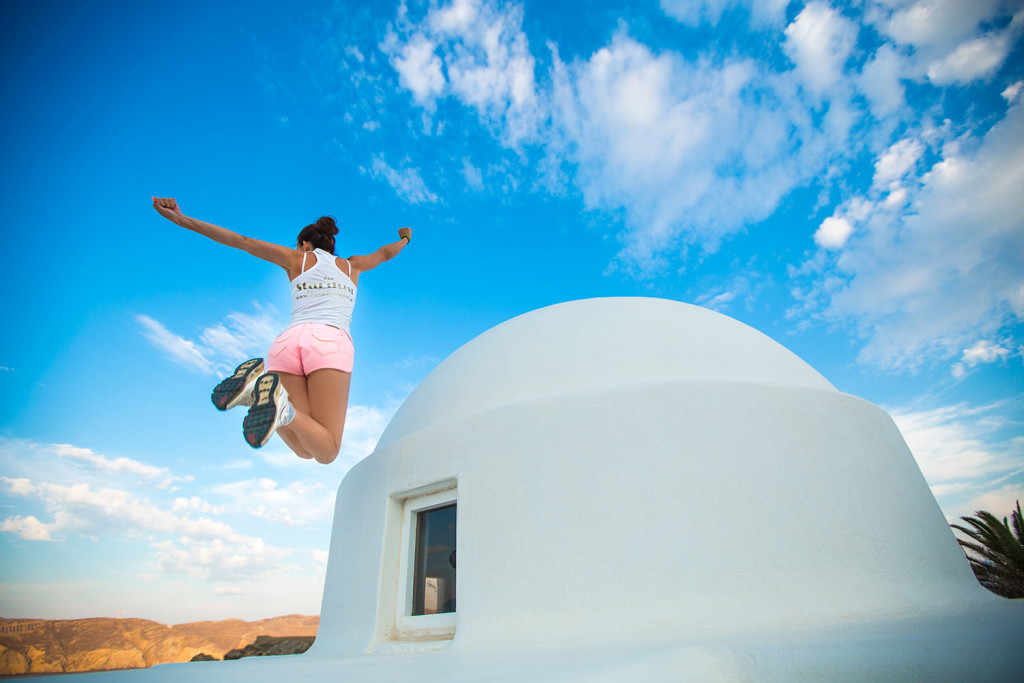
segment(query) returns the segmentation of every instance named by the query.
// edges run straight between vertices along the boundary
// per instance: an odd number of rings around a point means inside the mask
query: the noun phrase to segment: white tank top
[[[319,248],[312,252],[316,259],[316,263],[291,281],[292,303],[292,315],[291,324],[310,322],[322,323],[336,327],[350,334],[350,325],[356,297],[356,287],[351,278],[351,263],[347,261],[349,275],[344,274],[336,265],[336,257]],[[302,268],[306,263],[307,251],[303,256]]]

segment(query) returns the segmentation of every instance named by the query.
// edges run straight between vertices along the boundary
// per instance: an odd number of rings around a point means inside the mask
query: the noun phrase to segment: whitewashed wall
[[[386,514],[388,497],[450,478],[458,481],[459,550],[457,627],[453,650],[639,640],[861,622],[958,609],[1000,600],[979,587],[904,441],[887,414],[865,401],[840,393],[798,358],[760,333],[722,315],[676,302],[648,299],[600,299],[564,304],[521,316],[482,335],[455,353],[411,395],[373,453],[349,473],[339,492],[319,641],[353,654],[389,637],[390,585],[397,580],[396,518]]]

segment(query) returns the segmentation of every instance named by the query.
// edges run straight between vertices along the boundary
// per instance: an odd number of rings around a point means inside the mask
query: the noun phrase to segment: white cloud
[[[0,531],[14,533],[26,540],[35,541],[53,541],[51,534],[52,525],[48,525],[41,522],[34,516],[29,515],[24,517],[18,516],[14,517],[10,517],[0,522]]]
[[[460,33],[469,30],[478,19],[480,12],[480,7],[478,2],[474,0],[454,0],[449,5],[440,7],[431,12],[428,20],[434,30],[446,33]]]
[[[781,25],[785,19],[785,11],[789,0],[660,0],[660,6],[667,15],[687,25],[698,26],[702,23],[716,25],[726,11],[742,6],[750,12],[751,24],[756,27]]]
[[[476,110],[481,120],[492,127],[507,145],[516,147],[522,140],[535,138],[540,114],[534,75],[535,63],[522,27],[523,7],[514,3],[505,6],[474,0],[455,0],[447,5],[431,7],[423,21],[414,27],[406,24],[402,5],[397,26],[403,38],[391,27],[382,48],[388,55],[399,76],[400,85],[413,93],[415,101],[428,111],[433,111],[437,99],[444,91],[464,104]]]
[[[565,66],[557,60],[554,97],[557,107],[554,141],[576,165],[575,180],[589,209],[626,210],[626,232],[621,236],[624,246],[618,257],[625,266],[653,272],[662,266],[661,252],[693,242],[713,252],[722,238],[770,215],[784,195],[802,181],[810,160],[822,152],[814,139],[795,149],[796,128],[807,124],[793,105],[785,80],[763,72],[751,61],[728,62],[720,66],[690,63],[671,52],[656,54],[620,31],[609,46],[600,49],[587,61]]]
[[[235,482],[218,486],[213,489],[215,493],[230,500],[229,506],[234,509],[265,520],[295,526],[303,526],[307,523],[331,518],[334,504],[334,487],[326,485],[322,482],[291,482],[283,486],[268,478],[260,478]]]
[[[929,484],[936,485],[975,480],[991,475],[1002,470],[1003,465],[990,448],[979,436],[976,424],[977,412],[964,405],[954,405],[923,411],[894,411],[892,415]]]
[[[825,219],[814,234],[814,241],[821,247],[827,249],[838,249],[844,246],[852,233],[854,229],[852,225],[846,218],[833,216]]]
[[[395,191],[400,197],[413,204],[438,202],[438,196],[429,190],[418,169],[409,167],[399,170],[392,167],[385,161],[381,155],[377,155],[373,159],[370,171],[373,176],[385,180]]]
[[[154,571],[238,586],[240,581],[263,580],[259,591],[249,584],[249,594],[282,590],[269,582],[286,575],[289,587],[316,574],[310,567],[287,566],[284,562],[295,551],[256,536],[240,533],[227,515],[238,511],[280,521],[330,518],[333,491],[344,472],[330,471],[325,481],[322,470],[316,481],[268,486],[259,482],[238,492],[237,498],[212,499],[194,495],[167,496],[167,491],[153,485],[176,477],[166,470],[136,460],[107,458],[88,449],[66,445],[40,445],[29,441],[0,439],[0,470],[18,475],[0,477],[0,497],[23,499],[10,506],[18,512],[0,521],[0,531],[27,541],[82,543],[115,538],[124,554],[136,553],[134,562],[146,562],[138,553],[146,553],[154,564],[138,566],[155,581]],[[293,591],[305,601],[308,590],[317,597],[321,587],[312,584]],[[27,506],[44,507],[45,514],[24,511]],[[133,479],[151,485],[147,488],[134,486]],[[294,529],[287,534],[289,542],[297,537]],[[112,486],[111,481],[122,481],[124,486]],[[207,491],[217,494],[215,483]]]
[[[991,363],[1006,359],[1013,354],[1011,349],[1003,345],[985,340],[981,340],[973,345],[963,350],[961,361],[952,367],[952,374],[958,378],[963,377],[969,369],[983,363]]]
[[[793,63],[802,81],[811,92],[819,95],[835,86],[843,76],[844,66],[857,41],[857,25],[823,2],[810,2],[785,30],[786,39],[783,45],[784,50]]]
[[[125,457],[111,459],[96,453],[90,449],[78,447],[66,444],[55,444],[51,447],[59,457],[66,458],[91,469],[105,476],[112,475],[130,475],[153,481],[158,488],[169,488],[173,482],[192,481],[192,477],[173,476],[167,468],[158,467]]]
[[[189,497],[178,497],[173,500],[172,511],[176,513],[184,511],[201,512],[201,513],[219,515],[223,514],[225,510],[225,505],[214,505],[196,496]]]
[[[223,375],[230,371],[240,362],[249,358],[263,356],[274,338],[285,325],[278,319],[276,309],[270,305],[263,305],[253,302],[255,313],[229,312],[224,319],[204,328],[199,335],[199,342],[185,339],[168,331],[163,324],[147,315],[136,315],[136,321],[143,327],[143,335],[155,346],[166,353],[171,360],[195,372],[207,375]]]
[[[836,83],[857,36],[855,24],[822,3],[811,4],[791,27],[789,45],[798,62],[798,70],[778,73],[753,60],[735,57],[690,59],[668,49],[657,52],[631,38],[623,26],[608,45],[567,65],[559,58],[557,46],[550,43],[551,67],[540,91],[533,75],[536,68],[522,25],[522,5],[465,0],[430,7],[421,21],[412,23],[404,3],[383,49],[393,57],[418,36],[431,40],[447,71],[449,84],[441,94],[471,108],[501,143],[518,150],[533,144],[543,155],[539,185],[560,193],[573,182],[588,209],[607,210],[625,218],[615,267],[645,276],[667,266],[665,254],[682,253],[690,244],[712,253],[725,238],[768,218],[787,194],[818,174],[831,155],[842,155],[861,113],[849,102],[854,90]],[[409,196],[431,194],[419,174],[405,178],[378,155],[371,171]],[[818,122],[796,86],[795,72],[804,73],[815,88],[835,87],[823,122]],[[899,99],[899,85],[869,83],[884,108]],[[477,184],[477,173],[464,165],[464,175],[471,187]],[[772,3],[771,16],[781,19],[785,3]],[[749,6],[756,16],[766,5],[755,2]],[[887,62],[878,69],[894,71]]]
[[[935,85],[965,84],[977,79],[987,78],[993,75],[1006,59],[1012,43],[1006,34],[985,36],[964,42],[947,56],[930,64],[927,70],[927,76]]]
[[[873,115],[880,119],[898,112],[905,105],[905,90],[902,81],[906,69],[904,59],[892,46],[883,43],[865,65],[857,79],[857,85],[867,98]]]
[[[1014,104],[1024,89],[1024,80],[1018,80],[1006,88],[1000,95],[1010,104]]]
[[[873,182],[873,188],[883,188],[890,187],[892,183],[901,181],[912,171],[926,149],[920,141],[909,138],[898,141],[891,146],[876,160]]]
[[[422,34],[416,34],[403,45],[397,46],[397,38],[393,33],[389,33],[384,45],[385,50],[391,53],[391,62],[398,73],[400,84],[412,93],[417,103],[432,110],[437,97],[441,94],[446,82],[442,69],[441,59],[435,54],[435,44]]]
[[[136,315],[135,319],[143,329],[143,334],[152,344],[166,353],[173,361],[194,372],[205,375],[216,374],[212,363],[201,348],[194,342],[185,339],[171,332],[161,323],[147,315]]]
[[[62,541],[72,534],[91,537],[114,536],[159,539],[150,543],[163,570],[214,580],[229,580],[233,577],[262,575],[279,569],[279,561],[291,551],[270,546],[263,539],[237,533],[229,524],[206,516],[194,517],[192,513],[220,514],[225,506],[216,506],[196,497],[186,498],[180,497],[164,507],[136,496],[133,492],[108,487],[95,489],[86,483],[64,484],[48,482],[34,482],[27,478],[1,477],[9,493],[35,498],[44,504],[52,520],[43,522],[34,516],[13,516],[0,523],[0,530],[16,534],[25,540]],[[296,498],[294,502],[298,505],[302,498]],[[308,498],[302,505],[309,506]]]
[[[225,319],[206,328],[200,334],[200,340],[211,356],[220,359],[222,363],[234,368],[240,361],[253,357],[262,357],[274,339],[285,326],[278,318],[276,308],[270,305],[264,306],[254,302],[255,313],[229,312]]]
[[[55,518],[55,526],[51,527],[54,531],[72,531],[82,533],[121,533],[129,535],[151,532],[207,538],[236,539],[236,535],[227,524],[204,517],[196,519],[175,514],[134,496],[130,492],[111,488],[93,489],[86,483],[67,485],[42,482],[34,485],[32,492],[42,500]]]
[[[370,454],[375,447],[381,435],[401,402],[392,401],[387,407],[383,408],[355,405],[348,408],[340,456],[344,462],[352,464]]]
[[[464,157],[462,173],[467,185],[471,188],[478,191],[484,188],[482,173],[479,168],[473,165],[468,157]]]
[[[1012,401],[978,406],[959,404],[923,410],[915,409],[897,409],[891,413],[947,518],[952,521],[981,509],[1005,516],[1018,498],[1024,500],[1024,459],[1021,454],[1024,437],[1005,438],[1005,426],[1016,421],[1011,417],[1020,406]]]
[[[879,31],[909,52],[904,69],[905,75],[920,80],[926,79],[939,86],[966,84],[978,79],[989,78],[1004,62],[1016,38],[1024,26],[1024,18],[1019,0],[920,0],[902,3],[880,2],[875,0],[867,4],[865,18],[877,27]],[[1003,28],[991,28],[1007,21]]]
[[[733,301],[738,294],[734,291],[725,291],[721,292],[701,294],[695,301],[695,304],[701,306],[717,310],[722,310],[724,306]]]
[[[202,579],[235,583],[248,578],[260,577],[279,572],[282,560],[290,554],[289,550],[268,546],[262,539],[240,537],[234,540],[217,539],[205,541],[185,537],[180,539],[158,541],[151,544],[162,571]]]
[[[983,340],[971,347],[964,350],[963,355],[963,361],[967,364],[972,366],[981,363],[990,363],[1000,359],[1004,359],[1010,354],[1010,350],[1002,346]]]
[[[905,83],[915,81],[927,88],[926,67],[954,53],[961,44],[1004,31],[1007,5],[984,2],[968,10],[948,2],[865,3],[837,10],[825,2],[809,2],[785,29],[783,48],[795,67],[780,73],[769,62],[743,58],[740,51],[696,54],[651,48],[632,38],[625,24],[599,49],[564,62],[551,42],[549,71],[536,79],[522,23],[522,5],[467,0],[429,7],[421,21],[410,23],[408,13],[400,9],[392,55],[419,34],[433,42],[450,80],[441,95],[471,108],[504,144],[533,145],[542,156],[540,185],[555,192],[577,189],[585,207],[615,216],[620,248],[612,267],[642,277],[668,271],[670,261],[716,251],[722,241],[769,218],[793,190],[813,183],[823,194],[840,190],[846,197],[813,234],[822,263],[798,276],[799,305],[786,314],[852,323],[865,341],[861,359],[884,367],[908,368],[928,357],[952,358],[980,336],[990,336],[1024,311],[1019,190],[1023,147],[1013,129],[1022,127],[1014,110],[983,137],[973,137],[958,126],[962,145],[952,145],[953,124],[914,120],[919,115],[906,107]],[[663,11],[688,25],[714,23],[735,9],[740,17],[748,3],[730,0],[683,4],[664,1]],[[877,159],[870,187],[860,192],[834,184],[869,152]],[[882,41],[871,55],[858,52],[875,40],[850,18],[859,12],[894,42]],[[517,100],[511,82],[514,58],[524,67],[525,97]],[[730,293],[716,288],[704,301],[728,306]],[[463,177],[474,187],[479,169],[463,163]],[[520,120],[508,113],[525,101],[530,115]],[[508,73],[492,73],[502,63]]]
[[[19,495],[28,495],[34,493],[36,490],[30,479],[21,477],[17,478],[0,477],[3,482],[6,483],[10,492]]]
[[[886,3],[874,2],[869,15],[877,24],[880,30],[898,43],[907,44],[920,48],[950,49],[962,40],[971,36],[977,31],[979,25],[999,15],[1006,4],[1001,0],[918,0],[910,3]]]
[[[1024,507],[1024,486],[1016,484],[1010,484],[985,492],[951,509],[947,516],[951,521],[958,520],[964,516],[974,516],[977,511],[987,511],[995,515],[1000,519],[1009,517],[1016,508],[1019,502]]]
[[[946,144],[941,159],[919,177],[914,171],[922,150],[917,143],[903,141],[886,151],[876,168],[876,185],[902,182],[894,201],[871,201],[881,190],[875,186],[868,196],[848,201],[836,212],[842,216],[856,201],[868,210],[835,262],[818,273],[843,279],[843,284],[826,293],[820,290],[828,318],[856,321],[866,340],[860,359],[888,368],[913,368],[927,358],[948,358],[975,342],[1024,317],[1024,215],[1021,211],[1020,187],[1024,187],[1024,112],[1016,105],[982,138],[963,138],[959,144]]]

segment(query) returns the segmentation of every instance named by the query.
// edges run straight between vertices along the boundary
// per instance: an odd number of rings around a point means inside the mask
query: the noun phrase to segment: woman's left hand
[[[164,217],[173,222],[177,223],[184,217],[174,198],[161,198],[153,197],[153,207]]]

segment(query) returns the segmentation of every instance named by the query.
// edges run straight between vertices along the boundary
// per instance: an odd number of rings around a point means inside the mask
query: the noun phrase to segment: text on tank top
[[[291,281],[292,307],[291,325],[307,322],[315,322],[330,325],[350,333],[350,327],[356,296],[356,287],[351,278],[351,264],[346,260],[349,271],[348,275],[339,269],[336,262],[336,257],[321,249],[316,249],[312,252],[316,259],[312,267],[302,272]],[[307,252],[303,256],[303,268],[306,261]]]

